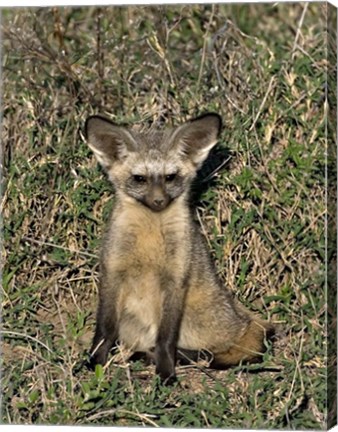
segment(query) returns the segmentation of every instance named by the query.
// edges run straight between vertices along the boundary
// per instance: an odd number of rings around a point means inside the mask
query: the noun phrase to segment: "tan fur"
[[[215,145],[220,123],[218,116],[210,114],[173,130],[138,135],[98,117],[90,118],[87,123],[87,133],[89,144],[104,167],[116,188],[116,203],[102,247],[100,299],[97,318],[97,328],[93,343],[93,363],[104,363],[110,348],[116,339],[121,340],[134,351],[155,351],[156,370],[164,380],[173,378],[176,348],[193,351],[206,350],[214,355],[213,367],[226,367],[244,361],[257,361],[264,350],[264,339],[273,327],[254,316],[235,301],[232,295],[219,281],[208,254],[204,240],[192,219],[187,199],[192,179],[211,148]]]
[[[120,337],[127,346],[138,351],[145,351],[154,346],[161,316],[161,311],[163,300],[163,295],[159,289],[160,277],[164,272],[175,273],[176,279],[183,279],[186,270],[187,252],[184,247],[178,249],[176,256],[170,257],[166,248],[165,239],[168,233],[175,231],[177,244],[184,235],[184,224],[188,222],[188,215],[186,211],[177,211],[176,206],[170,207],[158,215],[143,206],[133,203],[123,202],[119,211],[114,213],[112,224],[113,238],[108,235],[105,244],[109,245],[109,252],[104,260],[108,272],[112,274],[117,271],[124,271],[129,275],[124,284],[119,291],[118,304],[119,318],[121,322]],[[134,238],[133,242],[125,241],[125,234]],[[134,319],[130,320],[131,315]]]

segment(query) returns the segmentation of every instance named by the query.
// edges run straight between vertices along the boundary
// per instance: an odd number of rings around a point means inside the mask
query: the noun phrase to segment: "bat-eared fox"
[[[110,350],[118,340],[135,352],[148,353],[153,356],[157,372],[166,384],[175,380],[175,365],[178,352],[194,353],[204,350],[211,354],[210,368],[225,368],[243,362],[258,362],[265,348],[264,340],[273,333],[273,326],[252,314],[234,299],[232,293],[219,280],[208,253],[205,241],[192,217],[189,194],[193,179],[212,148],[216,145],[221,126],[221,119],[217,114],[209,113],[174,128],[142,132],[118,125],[101,116],[88,117],[85,129],[88,144],[115,187],[116,201],[102,245],[99,296],[96,329],[91,350],[91,365],[105,364]]]

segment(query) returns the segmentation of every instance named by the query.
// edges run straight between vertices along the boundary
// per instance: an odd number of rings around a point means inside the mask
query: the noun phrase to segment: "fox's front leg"
[[[156,372],[165,384],[170,384],[176,379],[175,370],[177,344],[182,316],[185,297],[185,291],[182,283],[177,283],[171,277],[166,277],[162,284],[164,296],[161,319],[156,342],[155,351],[155,356]]]
[[[90,364],[93,369],[97,363],[103,365],[107,362],[108,355],[110,350],[116,342],[118,335],[118,323],[116,307],[116,290],[114,286],[109,286],[104,276],[101,281],[99,303],[97,313],[97,317],[96,328],[90,353]]]

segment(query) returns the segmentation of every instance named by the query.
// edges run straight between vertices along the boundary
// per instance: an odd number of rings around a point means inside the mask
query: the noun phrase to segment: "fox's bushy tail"
[[[269,339],[275,334],[275,327],[271,324],[256,317],[252,317],[243,335],[229,348],[225,352],[214,353],[214,360],[210,366],[213,368],[225,368],[239,364],[240,362],[249,363],[259,362],[262,360],[262,356],[266,349],[264,341]]]

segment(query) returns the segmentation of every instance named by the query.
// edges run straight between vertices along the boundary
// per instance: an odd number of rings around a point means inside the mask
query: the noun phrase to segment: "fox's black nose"
[[[164,201],[164,199],[154,199],[153,203],[154,203],[155,206],[161,207],[163,205]]]
[[[145,196],[145,204],[152,210],[156,212],[160,212],[166,208],[169,202],[169,197],[164,194],[161,190],[159,191],[155,190],[154,192]]]

